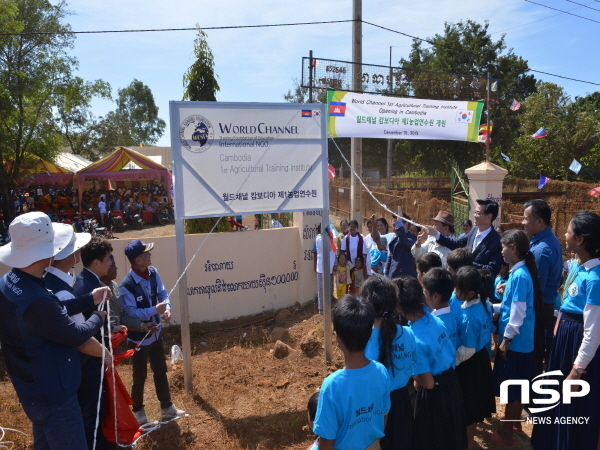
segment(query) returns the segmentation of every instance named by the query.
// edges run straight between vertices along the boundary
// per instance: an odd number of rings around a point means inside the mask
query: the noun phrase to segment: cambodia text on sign
[[[171,133],[176,183],[182,182],[184,218],[261,213],[279,211],[295,211],[323,209],[326,201],[327,172],[324,104],[277,104],[198,102],[171,102]]]

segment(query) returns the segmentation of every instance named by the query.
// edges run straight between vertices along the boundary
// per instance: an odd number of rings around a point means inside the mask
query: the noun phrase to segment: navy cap
[[[152,250],[154,243],[144,244],[141,240],[137,239],[130,242],[125,248],[125,255],[131,260],[143,253]]]

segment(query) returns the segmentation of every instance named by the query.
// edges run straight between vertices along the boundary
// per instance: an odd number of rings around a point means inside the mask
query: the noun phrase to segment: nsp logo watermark
[[[544,397],[540,398],[533,398],[532,403],[540,405],[551,405],[536,408],[530,407],[526,408],[533,414],[547,411],[557,406],[562,402],[566,404],[570,404],[573,398],[584,397],[590,392],[590,386],[588,382],[584,380],[563,380],[562,385],[562,393],[556,388],[544,386],[560,386],[559,379],[545,379],[540,377],[563,376],[563,373],[559,369],[536,376],[531,382],[528,380],[506,380],[501,383],[500,388],[500,403],[504,404],[508,404],[508,390],[510,386],[520,386],[521,392],[521,404],[530,404],[530,390]],[[581,389],[573,389],[573,387],[580,387]]]

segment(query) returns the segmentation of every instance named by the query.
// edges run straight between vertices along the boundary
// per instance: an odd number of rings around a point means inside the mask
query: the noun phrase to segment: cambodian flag
[[[301,116],[304,117],[312,117],[312,110],[302,110],[301,112]]]
[[[544,176],[540,176],[538,187],[538,189],[542,189],[550,180],[550,178]]]
[[[544,128],[540,128],[536,133],[531,136],[536,139],[540,139],[546,137],[548,134],[548,130],[547,132]]]
[[[329,107],[329,115],[332,116],[336,116],[343,117],[345,116],[346,108],[346,103],[340,102],[330,102]]]
[[[516,111],[520,109],[521,105],[516,99],[513,99],[513,101],[510,108],[512,111]]]

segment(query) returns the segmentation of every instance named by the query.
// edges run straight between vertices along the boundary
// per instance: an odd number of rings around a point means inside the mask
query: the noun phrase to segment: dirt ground
[[[185,393],[182,366],[169,364],[169,379],[173,401],[177,406],[186,410],[189,415],[164,426],[141,439],[136,448],[140,450],[169,450],[218,448],[224,450],[303,450],[308,448],[315,438],[307,428],[306,403],[311,394],[317,390],[326,376],[343,365],[343,357],[334,345],[333,363],[325,364],[323,352],[323,316],[317,313],[313,303],[289,308],[290,314],[284,324],[278,325],[274,322],[277,311],[223,322],[195,324],[191,325],[193,381],[193,394]],[[0,427],[22,431],[26,437],[9,430],[0,442],[0,448],[31,449],[31,426],[20,405],[4,366],[4,360],[0,357]],[[134,231],[119,234],[119,238],[142,238],[174,234],[174,225],[146,227],[142,232]],[[282,340],[291,347],[288,357],[277,359],[273,354],[274,343],[271,334],[276,326],[287,329],[287,336]],[[145,387],[146,410],[150,420],[158,420],[159,407],[150,375]],[[478,427],[476,441],[481,449],[501,449],[483,440],[482,436],[498,423],[499,413]],[[316,351],[308,357],[300,349],[301,338],[314,332],[319,340]],[[167,354],[173,344],[180,344],[180,330],[176,325],[165,329],[165,350]],[[515,436],[519,449],[529,449],[530,427],[524,424],[525,435]],[[123,363],[119,368],[119,373],[128,389],[131,382],[131,366]]]

